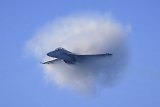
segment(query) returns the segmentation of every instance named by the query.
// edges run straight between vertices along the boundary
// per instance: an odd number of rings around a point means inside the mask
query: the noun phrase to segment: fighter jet
[[[102,54],[98,54],[84,55],[79,55],[71,52],[65,49],[60,47],[60,48],[55,49],[55,50],[48,53],[47,52],[47,56],[54,58],[55,59],[50,61],[44,62],[40,62],[43,64],[52,64],[58,61],[64,60],[63,61],[67,64],[74,64],[78,62],[82,62],[80,61],[84,60],[88,58],[92,58],[91,59],[95,57],[99,57],[112,56],[112,54],[108,53]]]

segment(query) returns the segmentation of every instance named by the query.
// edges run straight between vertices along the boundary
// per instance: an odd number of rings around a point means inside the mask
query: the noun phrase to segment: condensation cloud
[[[72,15],[62,18],[58,18],[48,23],[37,32],[27,43],[27,49],[37,57],[39,61],[46,61],[51,59],[46,56],[46,53],[53,50],[58,47],[62,47],[74,53],[81,54],[93,54],[112,53],[114,56],[109,57],[89,59],[83,63],[73,65],[71,64],[67,64],[62,61],[58,63],[49,65],[41,65],[45,73],[46,78],[50,81],[62,87],[66,87],[70,89],[85,93],[92,93],[107,86],[112,85],[117,78],[120,73],[123,72],[123,69],[126,65],[128,54],[126,40],[129,28],[116,21],[109,15],[105,14],[81,14],[79,15]]]

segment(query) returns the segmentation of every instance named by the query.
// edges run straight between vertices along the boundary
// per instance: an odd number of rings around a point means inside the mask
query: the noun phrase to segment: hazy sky
[[[156,0],[119,0],[120,1],[112,0],[56,0],[21,0],[0,0],[0,47],[1,51],[0,54],[1,58],[0,65],[0,107],[39,107],[67,107],[88,107],[90,106],[95,107],[99,106],[104,107],[129,107],[143,107],[141,106],[150,107],[159,107],[160,105],[160,66],[160,48],[159,50],[160,42],[160,20],[159,22],[160,16],[159,12],[160,10],[160,2]],[[42,27],[47,23],[57,18],[84,11],[110,12],[119,22],[132,25],[132,31],[128,37],[130,56],[129,64],[120,80],[115,86],[104,89],[100,94],[92,97],[87,97],[73,91],[64,88],[60,88],[56,85],[51,84],[46,81],[42,70],[39,66],[39,62],[31,56],[27,57],[26,58],[25,49],[26,42],[35,34],[38,29]]]

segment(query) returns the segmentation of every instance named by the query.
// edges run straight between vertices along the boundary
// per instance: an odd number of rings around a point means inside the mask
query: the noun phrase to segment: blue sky
[[[110,0],[44,0],[11,0],[0,0],[0,47],[1,51],[0,54],[1,58],[0,65],[0,107],[18,107],[22,106],[25,107],[31,106],[30,107],[38,106],[36,107],[54,107],[52,106],[64,107],[68,106],[70,107],[74,106],[79,107],[86,107],[90,106],[95,107],[99,106],[104,107],[108,106],[111,107],[129,107],[127,106],[133,107],[137,106],[139,107],[144,106],[149,107],[153,106],[158,107],[160,106],[159,98],[160,100],[160,56],[159,58],[160,52],[159,48],[160,44],[160,29],[159,31],[160,25],[160,13],[159,15],[160,8],[159,6],[160,2],[157,0]],[[130,54],[130,61],[125,73],[122,78],[120,82],[116,84],[116,86],[108,88],[102,91],[100,95],[95,96],[91,97],[85,97],[82,95],[75,92],[70,91],[66,89],[62,89],[54,85],[45,82],[42,69],[38,66],[37,61],[32,58],[33,57],[26,58],[24,50],[26,42],[34,35],[34,33],[46,23],[58,17],[62,17],[74,13],[86,11],[93,11],[106,12],[110,11],[117,20],[123,23],[131,24],[132,28],[132,32],[130,33],[128,38]]]

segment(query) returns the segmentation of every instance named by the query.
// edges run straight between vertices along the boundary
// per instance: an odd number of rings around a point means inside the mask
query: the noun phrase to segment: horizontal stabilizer
[[[42,64],[53,64],[61,60],[59,59],[55,59],[50,61],[44,62],[39,62]]]

